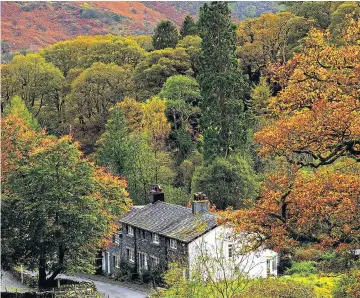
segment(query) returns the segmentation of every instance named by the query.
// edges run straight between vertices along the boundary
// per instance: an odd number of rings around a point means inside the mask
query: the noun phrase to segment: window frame
[[[120,268],[120,261],[121,263],[120,255],[114,255],[114,267],[116,268]]]
[[[134,228],[132,226],[128,225],[127,226],[127,235],[133,237],[134,235]]]
[[[156,267],[160,265],[160,258],[156,257],[157,256],[150,255],[150,258],[152,267]]]
[[[159,245],[160,243],[160,238],[158,234],[154,233],[152,235],[152,243]],[[155,241],[155,238],[157,238],[157,241]]]
[[[177,240],[175,239],[170,238],[170,248],[174,250],[177,250]]]
[[[114,243],[118,245],[120,244],[120,235],[117,231],[114,236]]]
[[[148,270],[147,257],[147,253],[139,251],[137,254],[138,260],[138,266],[139,270]],[[144,262],[142,265],[141,258],[140,256],[143,256],[143,260]],[[143,264],[143,268],[142,266]]]
[[[131,248],[127,247],[126,249],[127,253],[127,261],[131,263],[135,263],[135,250]]]

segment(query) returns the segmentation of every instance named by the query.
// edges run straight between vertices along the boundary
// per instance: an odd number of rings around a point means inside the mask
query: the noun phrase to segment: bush
[[[322,257],[320,256],[324,255],[323,251],[310,247],[304,247],[306,248],[302,248],[296,249],[294,256],[294,261],[298,262],[307,261],[317,261]]]
[[[317,267],[316,269],[317,263],[313,261],[305,261],[303,262],[293,262],[291,267],[286,270],[285,273],[286,274],[290,275],[297,274],[304,276],[307,276],[311,274],[317,273]]]
[[[298,282],[292,281],[273,279],[261,279],[254,282],[241,293],[237,298],[259,298],[268,297],[279,298],[283,297],[290,298],[308,298],[315,297],[312,286],[302,284]]]
[[[335,286],[335,288],[333,291],[333,297],[336,298],[359,298],[360,296],[360,271],[358,270],[357,270],[342,276],[338,281]]]
[[[132,266],[131,268],[128,263],[121,260],[120,263],[120,269],[115,271],[114,275],[114,279],[117,280],[124,282],[130,281],[134,278],[134,274]]]
[[[355,254],[347,253],[339,254],[334,252],[334,253],[327,252],[322,255],[318,263],[317,267],[320,272],[327,273],[342,273],[347,272],[355,266],[357,261],[357,256],[353,255]]]

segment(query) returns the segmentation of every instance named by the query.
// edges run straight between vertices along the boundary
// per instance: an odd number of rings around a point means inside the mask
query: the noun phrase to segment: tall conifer
[[[243,114],[243,101],[246,85],[241,74],[235,52],[236,50],[235,42],[236,38],[235,26],[231,21],[231,14],[230,10],[225,2],[213,2],[210,4],[206,4],[200,9],[199,28],[202,41],[202,47],[200,59],[201,66],[199,80],[203,99],[201,104],[203,113],[201,121],[201,125],[204,131],[204,156],[205,160],[211,160],[217,156],[228,157],[230,151],[236,151],[244,143]]]

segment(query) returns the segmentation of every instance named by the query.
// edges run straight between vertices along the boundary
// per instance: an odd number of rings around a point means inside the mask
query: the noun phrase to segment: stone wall
[[[12,293],[1,293],[1,297],[6,297],[13,298],[11,297],[28,298],[46,298],[50,297],[54,298],[71,297],[83,297],[88,298],[97,297],[99,294],[94,283],[90,282],[75,281],[67,279],[59,279],[60,287],[56,288],[52,288],[51,290],[46,290],[39,292]],[[37,278],[31,275],[23,273],[23,278],[25,284],[37,290]],[[11,268],[10,272],[17,280],[21,282],[21,272],[15,268]]]
[[[160,267],[164,269],[164,270],[168,268],[168,264],[172,262],[183,262],[187,260],[188,253],[187,244],[177,241],[177,250],[170,248],[170,238],[164,237],[159,235],[159,244],[153,243],[152,238],[152,233],[148,231],[144,231],[145,235],[144,240],[139,233],[140,229],[134,227],[134,235],[132,236],[126,234],[126,227],[123,223],[122,230],[122,234],[120,238],[120,244],[112,247],[107,251],[110,252],[110,261],[111,273],[113,273],[117,270],[114,267],[114,260],[113,256],[119,254],[122,261],[126,261],[132,267],[134,271],[137,271],[138,265],[137,252],[143,252],[147,254],[148,267],[151,268],[151,255],[160,259]],[[127,255],[127,248],[134,249],[135,255],[135,263],[128,262]]]

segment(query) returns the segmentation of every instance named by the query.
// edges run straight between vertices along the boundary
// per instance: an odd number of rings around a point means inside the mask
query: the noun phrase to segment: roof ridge
[[[187,208],[187,207],[172,203],[170,203],[162,201],[158,201],[153,204],[155,204],[160,203],[173,206],[180,209],[180,208],[182,209],[191,210],[191,208]]]

